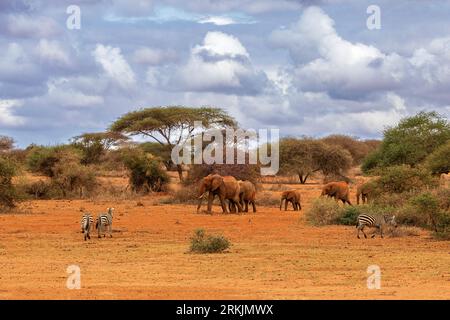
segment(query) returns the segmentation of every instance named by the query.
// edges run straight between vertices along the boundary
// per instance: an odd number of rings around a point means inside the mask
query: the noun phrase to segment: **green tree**
[[[441,146],[428,156],[425,162],[426,166],[433,174],[437,174],[446,173],[450,172],[450,140],[447,143]]]
[[[280,149],[280,172],[287,174],[294,174],[298,175],[301,184],[305,183],[312,173],[320,171],[326,175],[332,174],[341,175],[345,170],[349,169],[353,161],[351,156],[348,151],[337,146],[328,145],[322,141],[306,138],[302,139],[290,138],[285,138],[280,141],[279,151]]]
[[[81,162],[82,164],[86,164],[99,163],[103,155],[109,150],[113,147],[115,147],[128,140],[129,138],[119,132],[114,132],[108,131],[106,132],[85,133],[83,134],[72,138],[72,145],[81,150],[83,154]]]
[[[363,168],[365,171],[378,167],[385,167],[404,164],[415,166],[422,162],[426,157],[440,146],[444,144],[450,140],[450,124],[446,119],[435,112],[421,112],[414,116],[402,119],[398,125],[393,127],[387,128],[384,132],[384,138],[379,150],[369,156],[363,164]]]
[[[236,127],[236,121],[224,111],[222,109],[209,107],[191,108],[180,106],[170,106],[166,107],[159,107],[147,108],[130,112],[124,115],[111,125],[111,131],[134,135],[142,135],[148,137],[162,145],[167,145],[171,151],[175,145],[184,144],[191,136],[196,128],[193,123],[197,121],[202,123],[203,128],[218,127],[216,128]],[[181,165],[177,165],[177,170],[181,181],[182,179],[182,169]]]

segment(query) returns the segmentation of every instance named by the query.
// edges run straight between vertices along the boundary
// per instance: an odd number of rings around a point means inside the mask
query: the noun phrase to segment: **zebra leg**
[[[110,238],[112,238],[112,224],[110,224],[109,227]]]
[[[381,238],[384,238],[383,233],[381,225],[379,229],[380,229],[380,234]]]
[[[371,237],[372,238],[374,238],[376,235],[376,230]],[[376,228],[381,230],[380,227],[377,226]]]
[[[367,236],[365,232],[364,231],[365,225],[363,225],[361,229],[362,232],[365,238],[367,239]]]

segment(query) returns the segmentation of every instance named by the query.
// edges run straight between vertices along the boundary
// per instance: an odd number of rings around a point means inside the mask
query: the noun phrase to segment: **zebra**
[[[360,214],[357,218],[357,223],[356,227],[358,232],[357,233],[357,237],[359,240],[359,232],[362,231],[366,239],[367,237],[364,231],[364,227],[374,227],[380,230],[381,239],[383,236],[383,232],[382,230],[384,225],[388,224],[397,227],[397,224],[395,220],[395,215],[392,216],[384,215],[375,216],[366,214]],[[375,233],[372,236],[373,239],[375,237]]]
[[[105,236],[106,238],[106,232],[109,232],[110,237],[112,237],[112,232],[113,212],[114,208],[108,208],[108,212],[107,213],[103,213],[98,216],[96,224],[96,228],[98,231],[98,238],[101,238],[101,234],[104,228],[105,228],[104,238]]]
[[[93,226],[94,222],[92,215],[89,213],[84,213],[81,219],[81,232],[84,233],[84,240],[90,239],[90,232]]]

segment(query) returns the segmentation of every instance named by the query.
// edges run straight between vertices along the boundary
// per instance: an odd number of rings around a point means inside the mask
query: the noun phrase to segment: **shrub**
[[[361,167],[362,172],[366,174],[372,173],[370,172],[379,166],[380,163],[382,158],[382,153],[378,150],[376,150],[367,155],[362,162]]]
[[[330,198],[321,197],[314,200],[311,207],[306,211],[305,215],[307,222],[313,225],[319,226],[333,224],[338,220],[341,215],[343,209],[339,207],[338,203],[334,200]]]
[[[382,193],[400,193],[423,189],[423,188],[434,185],[436,182],[429,173],[429,172],[421,168],[414,168],[407,165],[400,165],[386,168],[382,170],[381,175],[376,181],[376,187],[378,187]]]
[[[42,174],[49,177],[53,177],[54,174],[53,169],[55,165],[59,162],[65,163],[68,166],[68,162],[73,163],[80,163],[81,157],[80,151],[72,146],[66,145],[60,145],[52,147],[36,146],[31,147],[28,153],[26,161],[29,169],[33,172]]]
[[[16,173],[16,167],[13,162],[7,159],[0,158],[0,206],[2,209],[6,209],[15,207],[15,203],[18,199],[18,195],[15,188],[12,183],[12,179]]]
[[[198,229],[194,231],[194,235],[191,239],[191,244],[190,251],[198,253],[218,253],[224,251],[230,247],[230,243],[225,237],[221,236],[207,235],[203,229]]]
[[[339,216],[337,217],[336,222],[337,224],[346,225],[356,225],[357,223],[357,218],[360,213],[361,215],[360,208],[358,207],[345,207],[347,208],[343,209]]]
[[[437,148],[434,152],[429,155],[425,161],[426,166],[433,174],[437,174],[446,173],[450,172],[450,140],[447,143]]]
[[[122,158],[126,167],[130,173],[130,179],[129,179],[132,190],[136,192],[148,192],[152,191],[156,192],[165,191],[170,180],[169,177],[162,167],[162,165],[158,158],[146,153],[142,150],[137,148],[131,148],[122,150]]]
[[[50,193],[52,186],[50,182],[47,182],[42,180],[38,180],[38,181],[27,184],[22,185],[21,188],[24,193],[35,198],[36,199],[47,199],[51,198]]]
[[[439,197],[439,191],[434,193],[430,192],[423,192],[411,197],[406,205],[399,210],[397,217],[397,222],[402,224],[421,227],[433,230],[436,237],[446,239],[450,238],[450,212],[446,207],[446,200],[442,201]]]
[[[85,194],[92,193],[97,186],[98,185],[94,169],[82,165],[78,163],[74,163],[58,162],[53,169],[54,174],[51,183],[60,189],[62,197],[73,196],[77,196],[81,197]]]

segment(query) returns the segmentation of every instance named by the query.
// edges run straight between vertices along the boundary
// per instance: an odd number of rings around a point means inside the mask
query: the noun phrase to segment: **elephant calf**
[[[287,211],[288,203],[289,202],[291,202],[295,211],[301,210],[301,206],[300,202],[301,198],[300,192],[296,190],[290,190],[288,191],[284,191],[281,196],[280,207],[280,211],[284,200],[285,202],[285,211]]]
[[[365,184],[358,185],[356,193],[356,199],[358,206],[360,203],[360,197],[361,199],[363,204],[366,204],[364,203],[368,202],[369,196],[372,190],[371,189],[371,184],[369,183],[363,183]]]

